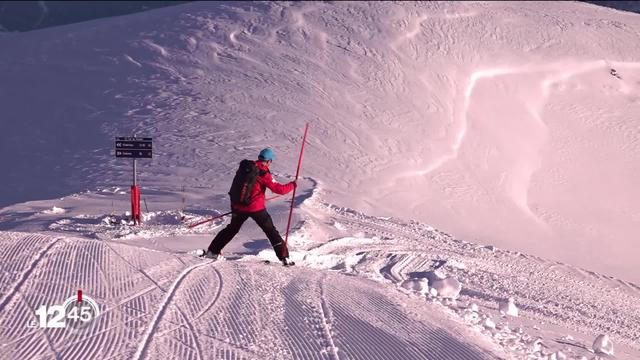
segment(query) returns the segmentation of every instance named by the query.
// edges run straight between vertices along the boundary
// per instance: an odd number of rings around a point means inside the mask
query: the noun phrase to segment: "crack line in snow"
[[[538,66],[527,65],[517,68],[496,68],[474,71],[470,76],[464,94],[464,102],[462,114],[462,126],[460,130],[456,135],[452,147],[452,152],[437,159],[429,166],[425,169],[418,171],[409,172],[403,175],[405,176],[426,175],[439,167],[446,162],[457,157],[460,148],[466,136],[469,121],[467,115],[469,109],[471,96],[478,80],[485,78],[494,78],[499,76],[523,74],[529,74],[539,72],[559,72],[559,76],[548,78],[542,83],[543,93],[544,98],[543,103],[545,103],[549,95],[548,87],[554,83],[560,81],[564,81],[574,76],[582,73],[600,68],[609,66],[605,60],[599,60],[597,61],[587,62],[579,65],[567,62],[565,63],[547,64]],[[632,62],[610,62],[616,66],[622,68],[626,67],[635,68],[640,67],[640,63]],[[567,72],[566,68],[572,68]]]
[[[193,270],[200,267],[213,263],[213,260],[210,261],[193,265],[187,268],[181,272],[167,292],[154,317],[151,321],[133,359],[139,360],[144,358],[148,346],[152,339],[154,332],[172,299],[174,294],[184,278]]]
[[[472,95],[479,80],[495,78],[500,76],[539,73],[543,72],[552,74],[543,79],[540,86],[542,99],[535,107],[530,104],[524,104],[528,111],[539,125],[546,128],[539,111],[548,100],[550,93],[550,86],[560,81],[565,81],[576,75],[601,68],[606,68],[612,65],[621,68],[640,68],[640,62],[609,62],[605,60],[596,60],[588,62],[578,63],[568,61],[539,65],[524,65],[520,67],[512,67],[492,68],[473,71],[469,77],[464,93],[464,100],[460,117],[460,129],[455,135],[450,152],[437,158],[423,170],[409,171],[399,175],[399,177],[424,176],[434,171],[447,162],[458,157],[460,149],[466,137],[469,124],[468,114]],[[529,168],[522,169],[522,165],[516,167],[514,176],[520,180],[511,186],[510,196],[520,209],[539,224],[546,228],[548,226],[528,207],[528,192],[532,175],[537,169]]]

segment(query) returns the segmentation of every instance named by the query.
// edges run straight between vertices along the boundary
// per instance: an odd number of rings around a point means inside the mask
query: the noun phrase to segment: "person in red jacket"
[[[296,182],[291,182],[286,184],[282,184],[275,182],[270,173],[269,168],[275,157],[273,152],[269,147],[261,151],[255,164],[259,171],[251,196],[251,201],[248,205],[236,204],[231,204],[232,210],[231,222],[215,236],[208,248],[205,257],[217,259],[223,249],[239,231],[243,224],[248,218],[252,218],[265,233],[280,261],[286,266],[295,264],[289,258],[288,249],[281,236],[275,227],[271,217],[266,210],[265,203],[265,196],[266,188],[277,194],[283,195],[292,191],[296,186]]]

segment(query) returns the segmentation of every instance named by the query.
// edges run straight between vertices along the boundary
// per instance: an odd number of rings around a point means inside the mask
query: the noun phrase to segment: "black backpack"
[[[240,165],[233,180],[230,190],[229,189],[230,200],[232,204],[249,205],[253,199],[251,196],[258,177],[264,175],[266,172],[259,170],[254,161],[244,159],[240,163]]]

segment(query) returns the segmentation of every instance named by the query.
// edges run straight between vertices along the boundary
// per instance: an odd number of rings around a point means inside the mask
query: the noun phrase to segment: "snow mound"
[[[61,208],[54,206],[50,209],[48,209],[41,212],[44,214],[51,215],[62,214],[66,213],[66,210],[63,208]]]
[[[559,351],[552,353],[549,357],[550,360],[566,360],[567,358],[567,357],[562,351]]]
[[[607,334],[600,334],[595,340],[592,347],[594,352],[597,354],[613,355],[614,353],[613,344]]]
[[[458,298],[462,287],[460,282],[456,279],[452,277],[446,277],[446,278],[433,281],[432,288],[437,296],[444,298],[454,299]]]
[[[507,315],[515,317],[518,317],[519,310],[515,303],[515,300],[511,297],[505,302],[500,302],[498,305],[499,310],[502,315]]]
[[[408,279],[402,282],[400,285],[402,288],[420,293],[422,295],[426,295],[429,291],[429,284],[428,279],[424,278],[417,279]]]

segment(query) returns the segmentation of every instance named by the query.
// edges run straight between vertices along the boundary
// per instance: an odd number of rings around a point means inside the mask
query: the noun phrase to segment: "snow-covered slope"
[[[542,258],[461,241],[421,223],[372,216],[324,202],[322,189],[306,179],[302,183],[295,229],[290,238],[295,269],[261,263],[276,258],[260,230],[248,224],[225,250],[227,261],[209,263],[186,253],[206,244],[225,222],[221,220],[189,230],[187,226],[217,212],[213,209],[194,203],[181,212],[176,201],[173,210],[147,212],[144,226],[130,227],[123,216],[103,213],[113,199],[124,202],[125,194],[115,188],[56,200],[26,203],[2,215],[9,226],[26,232],[1,232],[3,282],[0,303],[0,349],[11,357],[103,358],[108,354],[116,358],[154,359],[169,354],[174,358],[333,359],[337,358],[378,359],[546,359],[563,354],[570,359],[594,358],[593,339],[604,333],[612,339],[617,359],[635,359],[639,356],[640,286]],[[38,306],[58,304],[79,288],[102,305],[103,314],[89,329],[79,332],[57,329],[42,330],[26,327]],[[286,206],[280,203],[270,206],[277,227],[284,228],[287,218]],[[148,197],[151,204],[168,204],[180,194],[158,192]],[[512,297],[519,317],[501,314],[502,304]]]
[[[557,2],[547,3],[465,2],[457,3],[295,3],[197,3],[105,20],[0,38],[2,132],[1,165],[8,170],[2,204],[60,196],[86,188],[129,184],[129,162],[112,159],[113,136],[136,133],[155,137],[156,157],[142,166],[143,185],[172,189],[210,187],[212,194],[224,194],[238,158],[251,157],[263,146],[272,144],[278,155],[277,171],[285,175],[294,173],[298,135],[306,121],[313,125],[304,173],[328,185],[327,200],[374,214],[417,219],[473,241],[541,255],[636,281],[640,280],[635,261],[638,255],[633,233],[640,219],[635,182],[640,168],[638,145],[639,16],[581,3]]]
[[[279,357],[314,358],[317,347],[291,329],[284,331],[300,342],[295,349],[273,339],[230,339],[227,353],[202,352],[204,341],[219,341],[225,323],[213,319],[218,307],[193,310],[211,317],[203,327],[214,340],[195,335],[173,304],[189,302],[180,288],[206,282],[209,266],[233,278],[239,271],[249,283],[271,288],[272,304],[297,301],[295,294],[321,299],[293,317],[318,321],[323,303],[347,329],[312,325],[306,330],[322,332],[323,357],[370,358],[371,343],[416,341],[412,358],[463,358],[545,356],[562,349],[576,358],[590,355],[591,341],[602,332],[611,335],[619,358],[638,358],[639,300],[636,235],[640,210],[634,179],[639,176],[640,44],[640,16],[581,3],[557,2],[345,3],[206,3],[189,4],[128,16],[0,37],[0,127],[0,165],[3,169],[0,221],[4,246],[32,246],[25,259],[2,262],[4,291],[1,303],[4,348],[44,356],[63,353],[68,334],[44,331],[16,333],[12,308],[37,305],[42,296],[41,274],[73,280],[66,263],[50,260],[67,246],[94,246],[86,256],[100,259],[112,242],[127,243],[124,257],[143,259],[152,253],[167,260],[132,266],[159,288],[136,309],[145,312],[131,334],[102,332],[91,339],[94,352],[116,345],[122,356],[155,357],[156,352],[177,351],[175,356],[227,358],[260,357],[270,348]],[[223,221],[189,231],[179,219],[183,213],[193,221],[228,210],[227,190],[239,159],[252,158],[266,145],[276,149],[274,172],[282,182],[293,178],[302,129],[307,121],[311,126],[291,244],[301,265],[324,271],[293,273],[254,269],[250,260],[270,254],[262,235],[249,224],[226,251],[242,261],[191,267],[196,262],[178,252],[206,245]],[[147,221],[140,229],[114,223],[127,207],[126,187],[131,181],[131,162],[113,159],[113,137],[135,134],[154,137],[154,159],[139,161]],[[87,286],[103,304],[122,306],[145,289],[130,289],[106,275],[122,267],[110,261],[96,260],[93,267],[106,277],[92,284],[81,274],[59,293],[47,293],[48,302],[71,294],[78,286]],[[406,310],[349,318],[372,309],[322,293],[323,276],[330,277],[338,292],[355,286],[367,296],[393,298],[408,288]],[[426,293],[420,279],[432,277],[436,266],[462,283],[458,304]],[[262,307],[226,335],[243,335],[255,321],[274,319],[258,327],[270,334],[294,318],[271,318]],[[453,336],[438,348],[425,340],[439,321],[429,303],[452,313],[442,327]],[[497,304],[513,296],[522,318],[500,318]],[[286,224],[287,204],[279,199],[269,205],[279,229]],[[349,336],[372,326],[396,338],[354,339]],[[459,335],[456,320],[479,332],[478,339]],[[399,336],[389,316],[415,330]],[[180,327],[180,347],[170,330],[172,323]],[[209,292],[202,292],[205,301],[212,301],[214,278]],[[104,331],[120,321],[104,318]],[[328,269],[360,277],[337,276]],[[349,351],[340,341],[361,348]],[[86,356],[76,351],[69,358]]]

